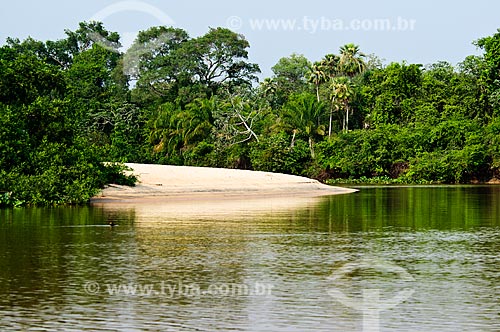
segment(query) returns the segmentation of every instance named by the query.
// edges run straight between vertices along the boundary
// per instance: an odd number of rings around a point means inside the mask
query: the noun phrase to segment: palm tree
[[[336,103],[343,106],[345,110],[345,115],[343,123],[343,131],[346,132],[348,131],[350,109],[349,104],[354,93],[353,87],[351,81],[346,77],[339,77],[332,80],[331,85],[331,97],[332,105]],[[331,121],[331,115],[330,117],[330,123]],[[331,129],[331,122],[330,127]]]
[[[322,68],[325,76],[325,81],[329,79],[331,81],[338,75],[340,74],[339,65],[340,61],[340,57],[336,55],[332,54],[328,54],[319,62]],[[333,101],[330,107],[329,117],[328,136],[331,137],[332,129],[332,121],[334,109],[337,105]]]
[[[187,105],[185,110],[179,114],[179,119],[181,122],[184,146],[186,147],[193,143],[203,140],[209,136],[214,123],[213,114],[217,109],[218,105],[217,97],[211,97],[210,99],[202,98],[198,98]]]
[[[308,93],[301,93],[303,94],[292,95],[284,108],[286,120],[292,130],[293,136],[291,146],[293,146],[296,133],[297,134],[302,134],[308,138],[309,147],[312,159],[315,159],[314,146],[314,140],[316,136],[325,136],[325,130],[324,125],[321,124],[321,118],[324,113],[324,105],[322,102],[318,102],[314,96]]]
[[[359,46],[350,43],[345,45],[340,48],[340,57],[338,65],[339,70],[343,73],[349,77],[353,77],[365,71],[366,69],[366,65],[363,59],[366,55],[359,50]]]
[[[336,55],[332,54],[326,54],[320,63],[323,68],[325,75],[331,79],[338,75],[339,73],[339,69],[340,57]]]
[[[152,145],[153,143],[153,151],[156,153],[164,152],[168,155],[177,150],[182,146],[182,138],[181,131],[178,124],[178,116],[180,112],[180,108],[172,103],[166,103],[159,106],[154,115],[147,124],[150,128],[149,140]]]
[[[199,98],[188,104],[184,110],[172,103],[167,103],[160,105],[155,115],[149,122],[150,131],[149,140],[154,146],[153,151],[157,153],[163,152],[167,155],[181,155],[186,150],[209,136],[213,127],[213,112],[218,108],[218,103],[217,98],[213,97],[209,99],[203,98]]]
[[[332,132],[332,126],[334,110],[337,110],[338,112],[339,107],[339,103],[338,103],[334,94],[332,92],[330,95],[330,104],[329,119],[328,132],[328,136],[330,139]]]
[[[261,90],[264,96],[271,96],[275,94],[277,89],[277,86],[275,81],[271,78],[265,78],[263,82],[260,85]]]
[[[342,106],[345,110],[345,116],[343,122],[343,131],[347,133],[349,126],[350,102],[354,93],[352,79],[355,76],[362,73],[366,70],[366,63],[364,62],[365,54],[362,53],[357,45],[350,43],[340,47],[340,56],[326,56],[324,61],[328,62],[332,65],[336,66],[336,70],[333,75],[330,75],[331,79],[331,96],[332,106],[330,116],[330,122],[329,135],[331,135],[331,129],[332,115],[334,106]]]
[[[308,81],[313,84],[314,84],[316,91],[316,95],[318,103],[320,101],[319,90],[320,85],[326,81],[327,76],[324,70],[324,66],[320,63],[317,62],[312,65],[308,74]]]

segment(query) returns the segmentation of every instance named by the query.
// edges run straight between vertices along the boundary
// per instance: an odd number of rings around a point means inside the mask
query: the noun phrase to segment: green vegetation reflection
[[[498,227],[500,223],[500,208],[497,203],[500,192],[500,188],[493,186],[448,186],[420,187],[363,187],[361,193],[350,195],[342,195],[323,198],[316,217],[320,229],[338,232],[367,231],[377,231],[385,229],[404,230],[428,230],[432,229],[441,230],[469,229],[476,227]]]

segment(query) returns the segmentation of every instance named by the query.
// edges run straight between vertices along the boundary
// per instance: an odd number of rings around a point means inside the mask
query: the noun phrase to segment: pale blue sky
[[[108,29],[129,37],[138,31],[169,21],[175,26],[185,29],[192,36],[203,34],[211,27],[230,25],[249,40],[251,60],[260,65],[264,76],[272,75],[270,69],[281,57],[296,53],[303,54],[312,61],[318,60],[327,53],[337,53],[340,46],[349,42],[357,43],[363,52],[375,54],[389,62],[406,60],[411,63],[429,64],[443,59],[455,65],[467,56],[478,52],[471,42],[479,38],[494,34],[500,26],[500,1],[490,0],[477,0],[468,3],[453,1],[424,0],[411,2],[402,0],[396,1],[328,1],[324,0],[294,1],[238,1],[146,0],[123,1],[117,0],[88,0],[84,1],[56,0],[37,1],[31,0],[4,1],[0,6],[0,39],[3,43],[8,36],[24,39],[29,35],[36,39],[43,40],[64,38],[64,29],[76,30],[78,22],[101,16]],[[391,24],[390,31],[372,28],[382,19]],[[267,29],[265,19],[272,20],[266,23],[272,25]],[[114,4],[106,13],[102,11]]]

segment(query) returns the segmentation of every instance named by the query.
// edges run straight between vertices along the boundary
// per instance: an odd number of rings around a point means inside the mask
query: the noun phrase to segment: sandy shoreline
[[[318,196],[353,193],[357,190],[346,188],[329,186],[308,178],[283,174],[231,169],[161,165],[137,164],[125,164],[132,169],[131,173],[137,176],[139,181],[135,187],[111,185],[104,189],[102,193],[92,199],[92,203],[111,203],[150,202],[154,200],[182,201],[187,200],[217,200],[233,198],[238,199],[243,199],[247,197],[259,197]]]

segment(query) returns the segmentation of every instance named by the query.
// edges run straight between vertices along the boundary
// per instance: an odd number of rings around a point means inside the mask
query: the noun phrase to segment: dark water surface
[[[292,198],[203,202],[171,202],[136,205],[113,205],[70,208],[0,210],[0,331],[362,331],[500,331],[500,186],[444,186],[440,187],[368,187],[355,194],[315,198]],[[107,226],[110,221],[117,223],[115,227]]]

